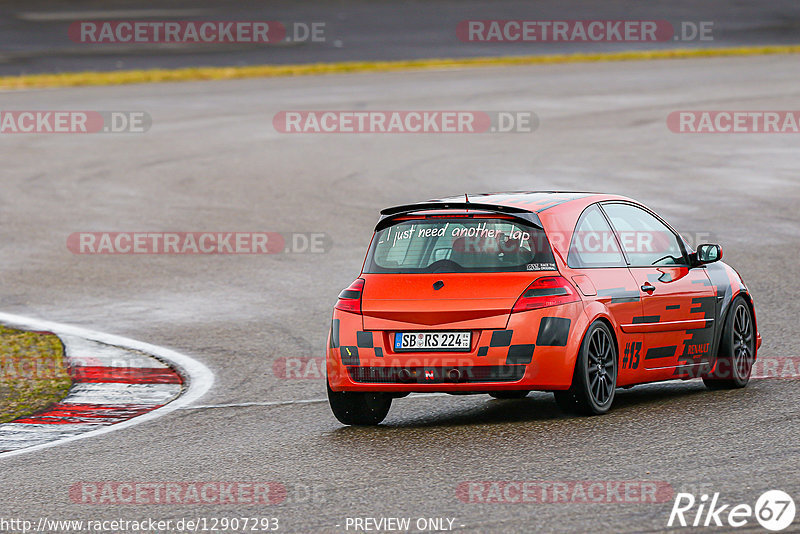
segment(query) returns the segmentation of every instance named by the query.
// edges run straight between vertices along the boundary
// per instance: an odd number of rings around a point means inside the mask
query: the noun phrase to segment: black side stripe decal
[[[345,365],[359,365],[360,361],[358,351],[358,347],[352,346],[343,346],[340,350],[342,362]]]
[[[509,348],[506,361],[506,365],[524,364],[528,364],[531,362],[535,346],[534,344],[523,344],[519,345],[511,345]]]
[[[540,322],[539,330],[537,336],[536,345],[541,346],[566,346],[570,328],[571,320],[566,318],[550,317],[543,317]]]
[[[340,319],[333,319],[332,321],[330,337],[330,348],[339,348],[339,335]]]
[[[501,330],[499,331],[494,331],[491,338],[490,343],[490,347],[501,347],[510,346],[513,333],[513,330]]]
[[[640,301],[640,295],[638,290],[628,290],[623,287],[617,287],[619,288],[598,289],[598,296],[603,297],[611,296],[611,303],[636,302]]]
[[[664,358],[670,357],[674,357],[677,347],[678,346],[668,346],[664,347],[656,347],[648,349],[645,356],[645,360]]]
[[[373,332],[359,331],[357,333],[357,346],[361,348],[373,348]]]
[[[633,317],[632,322],[634,324],[657,323],[661,320],[659,315],[655,315],[653,316],[637,316]]]

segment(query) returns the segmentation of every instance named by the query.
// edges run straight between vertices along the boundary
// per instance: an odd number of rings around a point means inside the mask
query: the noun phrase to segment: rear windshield
[[[406,220],[376,232],[366,260],[364,273],[443,273],[466,272],[502,272],[556,270],[554,258],[543,230],[516,220],[495,218],[454,217]]]

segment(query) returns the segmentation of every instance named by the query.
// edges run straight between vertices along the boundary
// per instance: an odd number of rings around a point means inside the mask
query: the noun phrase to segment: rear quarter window
[[[572,268],[594,268],[623,267],[627,265],[620,249],[615,235],[599,207],[595,204],[586,209],[582,214],[575,228],[570,245],[568,256],[568,266]]]

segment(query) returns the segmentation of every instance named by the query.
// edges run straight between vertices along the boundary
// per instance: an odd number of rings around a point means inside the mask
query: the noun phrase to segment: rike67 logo
[[[762,494],[756,501],[754,506],[744,503],[737,504],[723,503],[718,492],[709,498],[709,494],[703,494],[698,500],[692,493],[677,493],[667,526],[696,527],[727,527],[738,528],[748,525],[754,519],[764,528],[771,531],[782,531],[791,525],[795,517],[796,509],[794,501],[790,495],[780,490],[769,490]]]

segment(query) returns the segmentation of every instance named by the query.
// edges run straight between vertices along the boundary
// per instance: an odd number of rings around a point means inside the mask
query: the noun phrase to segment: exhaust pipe
[[[461,373],[459,369],[454,368],[449,371],[448,372],[448,379],[452,382],[458,382],[461,378]]]

